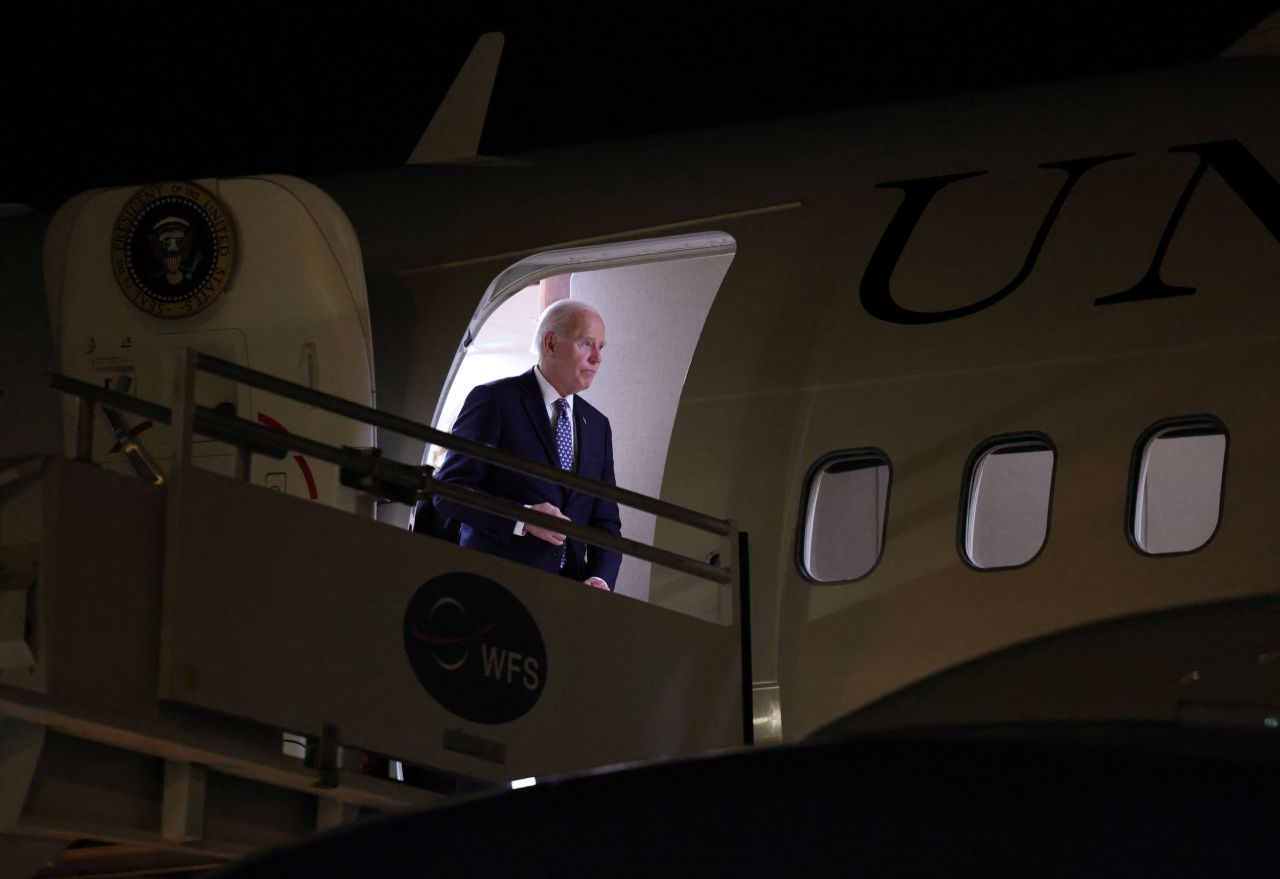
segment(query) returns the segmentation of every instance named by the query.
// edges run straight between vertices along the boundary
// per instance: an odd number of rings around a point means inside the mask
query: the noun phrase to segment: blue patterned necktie
[[[560,398],[555,401],[557,415],[555,436],[560,469],[568,471],[572,470],[573,450],[572,433],[568,403],[565,398]],[[567,546],[562,543],[560,550],[559,566],[562,570],[565,566]]]

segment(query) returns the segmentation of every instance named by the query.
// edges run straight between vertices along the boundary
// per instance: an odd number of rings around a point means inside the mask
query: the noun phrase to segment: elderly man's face
[[[597,315],[587,312],[579,312],[565,338],[552,338],[545,343],[540,365],[544,375],[556,390],[563,395],[578,393],[590,387],[602,361],[602,353],[605,343],[605,325]]]

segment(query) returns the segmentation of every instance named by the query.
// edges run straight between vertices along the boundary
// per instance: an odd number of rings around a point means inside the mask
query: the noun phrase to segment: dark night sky
[[[1109,0],[1050,3],[979,0],[863,0],[836,4],[802,0],[763,7],[659,0],[632,4],[548,2],[452,4],[379,0],[367,3],[170,3],[46,3],[9,19],[0,60],[5,115],[0,199],[50,208],[89,186],[280,171],[308,177],[402,163],[479,33],[500,29],[507,37],[481,151],[492,155],[753,119],[786,116],[1069,77],[1183,63],[1211,58],[1275,8],[1274,0],[1222,0],[1175,13],[1176,4]]]

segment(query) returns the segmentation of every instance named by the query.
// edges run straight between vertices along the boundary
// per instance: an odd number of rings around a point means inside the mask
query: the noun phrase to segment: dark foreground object
[[[1140,725],[1004,727],[870,737],[851,741],[758,749],[569,778],[420,812],[369,821],[253,858],[216,875],[229,879],[332,876],[366,877],[771,875],[1280,876],[1280,731],[1247,732]]]

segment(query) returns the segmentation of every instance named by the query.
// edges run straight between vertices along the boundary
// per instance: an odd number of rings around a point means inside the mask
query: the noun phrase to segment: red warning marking
[[[293,455],[295,461],[298,465],[306,482],[310,499],[318,499],[318,491],[314,477],[308,462],[303,455]],[[288,433],[287,429],[279,422],[263,413],[259,412],[257,417],[259,422],[273,429],[283,432]]]
[[[433,646],[451,646],[476,640],[488,634],[495,627],[495,623],[489,623],[482,626],[473,633],[468,635],[454,636],[435,636],[421,630],[418,623],[414,623],[412,634],[415,639],[425,642]]]
[[[129,434],[133,439],[153,426],[152,420],[145,420],[129,430]],[[118,441],[108,452],[112,454],[119,453],[123,447]]]

